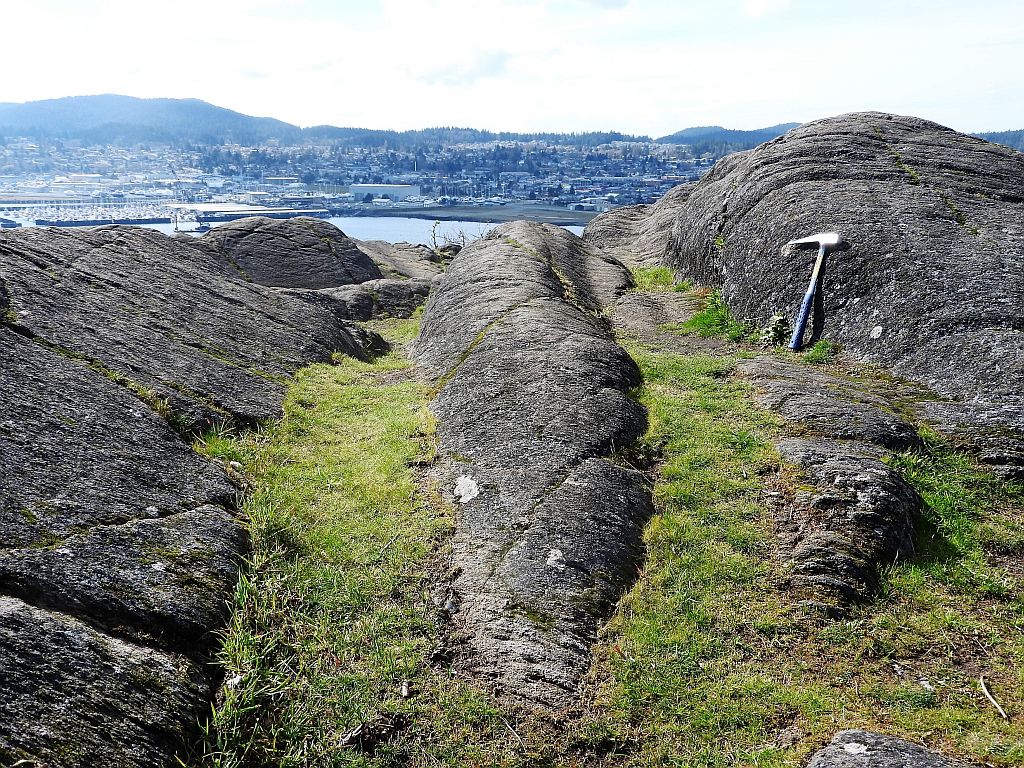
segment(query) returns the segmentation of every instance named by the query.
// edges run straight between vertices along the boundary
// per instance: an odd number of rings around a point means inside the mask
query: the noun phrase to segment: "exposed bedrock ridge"
[[[344,321],[345,304],[315,291],[275,289],[248,283],[207,251],[151,231],[125,226],[80,230],[33,229],[0,234],[0,669],[0,763],[27,760],[54,766],[170,766],[207,711],[217,672],[207,664],[224,621],[246,544],[245,532],[233,514],[238,490],[219,466],[195,453],[178,432],[195,432],[220,419],[245,424],[279,416],[288,376],[301,365],[329,359],[334,351],[360,355],[383,344],[380,338]]]
[[[287,376],[305,363],[328,360],[335,351],[359,356],[377,340],[354,324],[340,322],[337,304],[303,291],[282,291],[245,281],[216,257],[182,239],[135,227],[110,226],[77,230],[46,228],[20,230],[0,235],[0,281],[5,282],[7,324],[65,354],[92,361],[165,399],[184,430],[201,431],[215,421],[232,420],[245,425],[279,417]]]
[[[738,364],[737,373],[751,380],[758,404],[782,415],[791,426],[774,442],[783,460],[801,471],[799,490],[790,498],[774,498],[773,509],[781,556],[792,595],[808,606],[832,616],[842,616],[852,604],[869,600],[878,588],[881,568],[914,555],[914,523],[923,503],[917,493],[880,458],[888,451],[919,447],[920,440],[913,427],[898,414],[895,402],[881,388],[764,355]]]
[[[359,249],[371,258],[385,277],[401,279],[409,278],[429,280],[442,273],[441,254],[428,246],[403,242],[393,244],[383,241],[367,241],[353,240]]]
[[[669,251],[669,244],[680,236],[675,229],[679,226],[678,208],[686,202],[695,184],[687,183],[673,188],[656,203],[627,206],[613,209],[596,217],[586,225],[582,238],[587,245],[600,248],[630,266],[657,266],[665,264]]]
[[[607,460],[615,451],[634,442],[645,430],[646,415],[627,393],[641,382],[637,366],[613,339],[602,311],[632,284],[629,273],[618,261],[586,247],[574,234],[550,225],[514,221],[500,227],[461,251],[437,284],[428,302],[412,357],[439,385],[434,404],[441,450],[452,462],[450,482],[457,487],[458,517],[453,545],[454,575],[446,607],[453,615],[457,638],[468,645],[467,666],[514,698],[541,707],[564,707],[574,701],[598,629],[635,576],[642,556],[642,527],[654,510],[642,475]]]
[[[329,288],[383,278],[382,273],[373,260],[339,229],[328,222],[312,217],[297,217],[280,220],[263,217],[249,217],[215,227],[198,239],[198,245],[208,249],[240,273],[241,277],[262,285],[293,288]]]
[[[814,253],[785,248],[789,240],[822,231],[840,230],[853,247],[830,257],[823,279],[824,335],[863,359],[881,364],[901,375],[925,382],[939,394],[995,414],[1001,425],[1024,433],[1024,207],[1024,154],[912,117],[867,111],[811,122],[757,148],[724,158],[684,196],[667,195],[637,227],[657,225],[666,262],[691,279],[720,287],[734,314],[763,324],[776,312],[794,319],[809,277]],[[599,216],[587,227],[596,233],[606,227]]]

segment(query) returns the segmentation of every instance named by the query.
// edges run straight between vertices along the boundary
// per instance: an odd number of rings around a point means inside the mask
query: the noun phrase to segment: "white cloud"
[[[374,0],[341,3],[330,0],[179,0],[175,2],[36,0],[5,6],[4,43],[0,48],[1,101],[20,101],[85,93],[118,92],[141,96],[195,97],[251,114],[268,115],[296,123],[408,128],[447,124],[514,130],[612,129],[660,136],[690,125],[716,123],[745,129],[868,108],[918,114],[964,130],[1024,128],[1024,85],[1016,73],[1023,56],[1024,7],[1013,0],[979,0],[967,16],[956,0],[933,0],[927,7],[876,0],[803,4],[774,0],[739,0],[726,4],[678,0]],[[829,46],[812,44],[824,36]]]
[[[743,14],[749,18],[760,18],[786,10],[792,5],[792,0],[742,0],[741,9]]]

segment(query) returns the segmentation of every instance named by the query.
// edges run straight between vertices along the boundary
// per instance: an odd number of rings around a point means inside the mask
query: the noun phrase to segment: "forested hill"
[[[77,139],[96,144],[175,143],[181,142],[258,144],[269,139],[292,141],[301,138],[301,128],[270,118],[249,116],[196,99],[144,99],[126,96],[107,94],[103,95],[70,97],[23,103],[0,103],[0,136],[25,136],[39,138]]]
[[[109,94],[91,96],[78,96],[21,103],[0,103],[0,139],[15,137],[80,140],[89,144],[134,145],[139,143],[216,145],[230,143],[254,146],[274,139],[282,143],[327,142],[344,146],[413,151],[421,147],[497,141],[523,142],[542,141],[589,148],[615,141],[652,142],[651,137],[603,130],[577,133],[493,131],[458,127],[436,127],[417,130],[397,131],[323,125],[303,128],[277,119],[251,116],[196,99],[142,98]],[[716,126],[691,127],[654,140],[659,143],[688,145],[696,157],[708,153],[716,157],[751,148],[785,133],[799,123],[785,123],[754,130],[737,130]],[[973,135],[1024,151],[1024,129]]]
[[[991,142],[1004,145],[1019,151],[1024,151],[1024,130],[1007,130],[1009,131],[978,133],[973,135]]]
[[[406,131],[376,130],[350,127],[318,126],[305,129],[276,119],[250,116],[194,99],[148,99],[108,94],[93,96],[79,96],[23,103],[0,103],[0,137],[23,136],[35,138],[76,139],[95,144],[184,143],[256,145],[273,139],[288,144],[319,140],[351,146],[411,149],[424,145],[447,145],[473,142],[542,140],[586,147],[617,141],[651,141],[650,137],[629,135],[616,132],[547,133],[495,132],[468,128],[442,127]]]
[[[688,128],[657,139],[657,143],[683,144],[690,145],[694,156],[709,153],[717,157],[733,152],[749,149],[783,134],[800,123],[784,123],[764,128],[752,130],[739,130],[727,129],[720,126],[708,126]]]
[[[322,139],[350,146],[370,147],[385,146],[396,149],[405,149],[425,145],[444,145],[501,141],[517,142],[544,141],[566,145],[591,147],[618,141],[651,142],[650,137],[633,135],[612,131],[597,131],[574,133],[530,132],[497,132],[469,128],[449,127],[438,127],[416,130],[398,131],[326,126],[316,126],[302,130],[303,139]]]

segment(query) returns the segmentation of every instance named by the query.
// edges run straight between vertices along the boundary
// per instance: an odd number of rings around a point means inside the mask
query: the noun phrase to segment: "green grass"
[[[920,494],[925,503],[925,513],[917,543],[921,555],[920,566],[928,576],[956,590],[981,593],[1000,600],[1021,599],[1016,593],[1020,585],[1001,563],[1020,560],[1024,553],[1024,487],[1019,483],[1002,481],[984,470],[967,454],[954,448],[931,430],[923,429],[925,451],[906,451],[887,459]]]
[[[825,339],[820,339],[809,349],[802,356],[802,360],[807,363],[819,365],[827,364],[834,361],[840,350],[839,345]]]
[[[681,292],[690,290],[691,286],[687,280],[677,281],[675,273],[669,268],[664,266],[648,267],[638,266],[631,269],[637,291],[660,292]]]
[[[288,392],[285,421],[269,431],[240,438],[211,434],[203,449],[211,456],[244,464],[254,491],[245,508],[253,538],[252,566],[239,585],[222,659],[228,682],[212,720],[205,765],[228,766],[685,766],[797,766],[841,728],[864,727],[900,735],[1005,768],[1024,762],[1024,616],[1018,564],[1024,551],[1020,487],[1000,483],[928,434],[930,451],[892,458],[930,506],[919,536],[919,557],[886,570],[879,599],[842,622],[821,623],[802,614],[781,590],[772,523],[761,494],[793,483],[770,444],[783,425],[753,405],[746,383],[729,375],[737,357],[681,356],[626,342],[645,377],[637,396],[650,412],[650,427],[637,452],[660,457],[654,490],[657,513],[644,532],[649,554],[642,572],[600,638],[579,711],[547,715],[525,712],[497,701],[465,675],[430,657],[442,638],[430,594],[451,528],[450,511],[410,465],[431,458],[434,449],[424,387],[412,378],[400,351],[367,364],[342,357],[337,366],[313,366],[299,373]],[[344,746],[346,734],[361,725],[386,732],[374,749]],[[1004,722],[978,690],[980,675],[1012,718]],[[390,338],[407,341],[415,332],[415,322],[389,321]]]
[[[248,566],[237,587],[220,659],[226,678],[208,726],[204,750],[191,764],[227,768],[266,766],[531,765],[552,738],[511,736],[522,714],[500,708],[472,683],[429,659],[442,640],[431,593],[451,530],[450,512],[437,493],[413,468],[434,457],[433,424],[426,407],[427,387],[415,380],[400,346],[415,337],[417,321],[387,321],[377,326],[399,350],[369,363],[339,356],[336,365],[313,365],[298,372],[288,391],[283,421],[267,431],[237,437],[224,430],[207,435],[196,447],[216,460],[241,463],[253,489],[243,508],[253,545]],[[542,723],[526,724],[535,735],[547,727]],[[359,727],[372,736],[361,740],[352,734]]]
[[[924,526],[921,537],[938,537],[914,562],[897,564],[884,574],[882,595],[845,622],[819,623],[801,614],[779,588],[771,519],[759,499],[760,490],[793,483],[786,473],[777,474],[769,440],[779,426],[753,406],[742,383],[725,377],[735,360],[659,353],[635,345],[630,349],[646,378],[639,398],[651,412],[651,428],[645,440],[661,449],[664,461],[654,492],[658,513],[647,528],[648,560],[643,573],[605,632],[594,671],[595,708],[613,742],[634,746],[616,765],[755,766],[802,766],[808,755],[842,728],[863,727],[901,735],[1004,767],[1024,760],[1024,732],[1018,719],[1024,710],[1024,613],[1019,578],[994,561],[1001,555],[1021,559],[1019,488],[999,483],[956,454],[895,458],[929,502],[931,525]],[[979,691],[978,678],[983,674],[1014,722],[1003,721]]]
[[[359,764],[363,755],[348,749],[334,755],[346,732],[358,725],[386,719],[401,708],[401,681],[415,679],[435,638],[423,591],[427,588],[427,567],[449,524],[441,506],[421,491],[410,465],[429,458],[433,450],[431,417],[424,406],[424,387],[406,374],[409,362],[398,353],[367,363],[340,357],[336,365],[315,365],[299,371],[287,394],[284,419],[269,432],[236,438],[211,434],[199,447],[209,456],[243,464],[255,490],[243,506],[253,544],[249,567],[236,589],[233,619],[220,657],[228,681],[213,717],[207,764],[226,766]],[[392,323],[393,338],[409,337],[415,324]]]
[[[735,342],[741,341],[750,336],[752,330],[748,325],[737,320],[731,313],[720,292],[716,291],[706,295],[703,300],[703,305],[695,314],[685,321],[673,327],[676,332],[683,334],[696,334],[703,337],[723,337]]]

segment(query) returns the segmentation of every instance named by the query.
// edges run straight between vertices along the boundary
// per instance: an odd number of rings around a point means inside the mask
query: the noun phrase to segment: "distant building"
[[[352,184],[349,188],[350,193],[356,201],[363,200],[368,193],[376,198],[387,197],[394,201],[398,201],[422,195],[420,185],[410,184]]]

